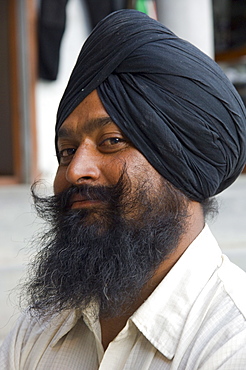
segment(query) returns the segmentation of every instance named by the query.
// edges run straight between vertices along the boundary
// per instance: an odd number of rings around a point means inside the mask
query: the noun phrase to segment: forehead
[[[116,129],[117,128],[117,124],[116,126],[112,121],[110,117],[99,117],[94,119],[88,120],[82,123],[83,122],[64,122],[64,123],[59,130],[57,135],[58,139],[61,138],[66,138],[72,135],[81,134],[85,135],[89,135],[98,130],[102,129],[102,128],[111,125],[111,129],[113,125]]]
[[[72,132],[81,132],[84,134],[89,134],[96,130],[108,125],[112,125],[118,128],[107,113],[98,95],[96,90],[95,90],[87,96],[74,110],[67,118],[63,123],[59,129],[57,134],[58,138],[69,136]]]

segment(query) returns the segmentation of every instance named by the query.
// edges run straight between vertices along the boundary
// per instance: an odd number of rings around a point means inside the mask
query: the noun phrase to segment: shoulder
[[[20,317],[11,331],[4,341],[0,350],[0,368],[5,370],[10,369],[17,369],[22,368],[21,365],[29,356],[34,351],[38,350],[40,355],[44,352],[46,347],[60,338],[72,328],[76,323],[80,315],[75,311],[67,311],[59,315],[44,319],[39,319],[35,316],[31,315],[29,311],[25,311]]]
[[[245,369],[246,359],[246,297],[245,292],[246,276],[245,272],[229,261],[226,256],[222,256],[222,261],[218,267],[207,276],[207,280],[200,290],[199,293],[189,306],[189,310],[183,318],[183,323],[175,350],[175,355],[173,361],[174,365],[178,365],[182,364],[183,368],[188,369],[214,370],[215,369]],[[192,275],[193,279],[199,279],[199,275]]]
[[[219,280],[220,280],[224,290],[233,302],[235,306],[241,313],[246,320],[246,296],[245,292],[246,282],[246,272],[230,261],[227,256],[223,255],[223,262],[217,272]]]
[[[245,293],[246,279],[246,273],[237,266],[232,263],[227,257],[223,255],[221,265],[210,279],[207,286],[201,294],[196,303],[200,304],[199,316],[194,313],[193,319],[197,322],[197,327],[195,331],[193,346],[192,350],[196,350],[200,365],[204,363],[204,369],[216,369],[222,367],[225,369],[231,369],[233,368],[244,369],[246,361],[246,297]]]

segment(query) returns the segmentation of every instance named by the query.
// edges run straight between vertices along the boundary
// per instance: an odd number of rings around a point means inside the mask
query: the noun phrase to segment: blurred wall
[[[89,23],[86,9],[83,5],[83,1],[79,0],[69,0],[66,10],[67,19],[65,32],[62,40],[60,52],[60,59],[59,70],[57,80],[51,82],[43,80],[38,80],[36,88],[36,100],[37,122],[38,156],[38,166],[41,178],[46,180],[51,184],[57,167],[57,162],[55,154],[54,138],[56,115],[58,105],[79,52],[89,32]]]
[[[214,47],[213,24],[213,19],[212,0],[157,0],[158,19],[180,37],[192,43],[212,58],[214,55]]]

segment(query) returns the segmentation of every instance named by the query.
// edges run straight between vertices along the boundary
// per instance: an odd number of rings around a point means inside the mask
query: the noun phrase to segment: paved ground
[[[0,187],[0,315],[1,319],[0,326],[0,341],[7,333],[19,314],[18,307],[18,290],[14,289],[17,285],[20,279],[24,274],[26,264],[33,251],[31,240],[32,235],[35,234],[40,227],[40,222],[37,218],[31,205],[31,200],[29,186],[25,185],[17,186],[4,186]],[[218,198],[220,205],[220,215],[210,225],[212,230],[220,244],[222,249],[233,261],[246,270],[246,175],[241,175],[241,177],[228,189],[221,194]]]

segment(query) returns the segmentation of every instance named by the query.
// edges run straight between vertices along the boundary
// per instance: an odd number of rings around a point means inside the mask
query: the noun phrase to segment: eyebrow
[[[83,125],[83,130],[82,128],[83,133],[88,134],[89,134],[98,129],[102,128],[102,127],[113,123],[112,119],[108,116],[106,117],[101,117],[89,120]],[[68,128],[61,126],[61,127],[58,131],[58,138],[65,138],[70,137],[72,136],[74,131]]]

